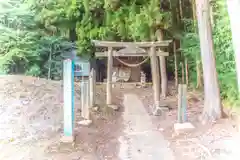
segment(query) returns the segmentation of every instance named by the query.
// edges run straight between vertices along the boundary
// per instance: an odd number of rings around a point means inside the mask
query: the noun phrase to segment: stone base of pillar
[[[174,130],[177,135],[180,135],[178,134],[189,132],[195,129],[195,128],[192,123],[188,122],[184,122],[186,123],[175,123],[174,126]]]
[[[119,108],[117,105],[111,104],[106,105],[110,108],[112,108],[114,110],[118,110]]]
[[[92,124],[92,120],[83,120],[78,122],[79,125],[88,126],[91,124]]]
[[[75,139],[75,136],[65,136],[65,135],[61,137],[60,141],[63,143],[74,143]]]
[[[165,116],[165,112],[169,112],[170,108],[166,105],[155,105],[152,107],[153,111],[152,114],[155,116]]]

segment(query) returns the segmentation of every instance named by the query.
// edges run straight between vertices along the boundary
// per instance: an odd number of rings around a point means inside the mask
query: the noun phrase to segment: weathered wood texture
[[[113,59],[112,55],[113,53],[113,49],[114,48],[110,47],[108,49],[108,54],[107,69],[107,94],[106,101],[107,105],[111,105],[112,103],[112,73],[113,63]]]
[[[151,63],[152,79],[153,83],[154,99],[154,104],[156,108],[160,107],[160,78],[158,72],[159,74],[159,69],[158,69],[159,67],[157,65],[157,60],[156,51],[154,47],[151,47],[150,50],[150,57]]]
[[[149,56],[149,54],[147,53],[120,53],[117,51],[113,51],[113,56],[116,57],[131,57],[129,56],[134,57],[145,56]],[[108,52],[95,52],[95,56],[98,57],[108,57]],[[169,56],[169,53],[168,52],[158,51],[156,54],[156,56]]]
[[[161,81],[161,93],[162,97],[166,98],[165,97],[167,96],[168,88],[168,81],[167,76],[166,65],[166,61],[165,57],[161,56],[159,58],[160,65],[161,67],[160,66]]]
[[[150,56],[151,58],[151,64],[153,80],[154,96],[155,106],[159,108],[160,98],[160,83],[159,70],[157,64],[157,56],[161,56],[162,57],[167,56],[170,54],[167,52],[163,52],[163,51],[159,49],[163,47],[168,47],[172,40],[161,41],[153,42],[119,42],[103,41],[93,40],[92,42],[94,43],[95,47],[104,48],[108,48],[108,52],[96,52],[95,55],[97,57],[108,57],[108,61],[107,62],[108,66],[107,71],[107,93],[106,102],[109,107],[112,103],[112,80],[113,56],[116,56],[115,60],[116,58],[117,60],[117,56],[126,57],[132,57],[141,56],[145,57],[146,56]],[[141,63],[140,62],[140,66],[139,63],[137,66],[127,65],[129,67],[136,67],[139,65],[140,67]],[[114,51],[113,49],[117,50],[120,49],[119,51]],[[150,49],[150,53],[146,52]],[[166,75],[166,71],[162,73]],[[160,51],[156,52],[157,48]],[[162,64],[167,65],[164,63],[163,61]]]
[[[215,59],[213,46],[212,29],[209,12],[209,0],[196,0],[197,15],[198,23],[198,28],[200,40],[201,54],[203,70],[204,80],[204,97],[205,95],[204,103],[204,107],[202,119],[203,122],[210,121],[218,119],[222,117],[222,108],[220,96],[219,86],[217,76]]]
[[[118,48],[130,46],[134,46],[146,48],[153,47],[165,47],[169,46],[169,44],[173,41],[171,40],[160,41],[154,42],[118,42],[106,41],[92,40],[92,41],[96,47],[109,47]]]
[[[167,78],[166,63],[166,57],[164,56],[159,56],[159,60],[160,64],[159,64],[161,79],[161,93],[162,97],[166,97],[167,95],[167,80],[168,82]],[[160,29],[156,32],[158,41],[163,41],[163,36],[162,29],[161,31]]]

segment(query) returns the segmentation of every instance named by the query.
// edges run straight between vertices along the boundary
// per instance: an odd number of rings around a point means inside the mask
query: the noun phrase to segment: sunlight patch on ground
[[[124,100],[123,105],[124,103],[125,110],[123,114],[124,123],[125,125],[124,136],[120,137],[119,142],[120,140],[120,148],[119,157],[123,160],[128,160],[143,159],[154,160],[158,159],[165,160],[174,160],[173,153],[168,147],[168,142],[164,138],[159,131],[156,131],[156,126],[153,125],[151,119],[137,95],[133,94],[124,94]]]

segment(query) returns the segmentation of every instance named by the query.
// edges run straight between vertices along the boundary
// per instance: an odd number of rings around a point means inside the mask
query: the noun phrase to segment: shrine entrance
[[[119,78],[124,81],[128,81],[133,73],[140,69],[140,66],[146,62],[150,59],[152,76],[152,80],[154,96],[154,108],[160,108],[160,78],[158,60],[158,56],[169,56],[169,52],[164,52],[163,49],[168,48],[172,41],[171,40],[152,42],[120,42],[102,41],[94,40],[92,41],[96,48],[95,57],[107,57],[107,69],[106,90],[107,94],[106,99],[106,104],[110,107],[115,109],[119,108],[112,103],[112,84]],[[122,65],[129,67],[128,71],[124,71],[125,75],[120,74],[124,72],[118,69],[118,76],[112,74],[117,73],[114,69],[113,65],[115,61],[116,61]],[[126,57],[133,57],[138,58],[143,60],[135,64],[126,62]],[[136,69],[129,69],[134,68]]]

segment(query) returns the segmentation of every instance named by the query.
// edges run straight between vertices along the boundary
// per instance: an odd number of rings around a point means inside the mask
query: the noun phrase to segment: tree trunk
[[[183,15],[182,4],[182,0],[179,0],[179,10],[180,14],[179,12],[180,16],[181,21],[183,19]]]
[[[212,121],[216,120],[222,117],[222,108],[220,96],[219,86],[217,77],[216,64],[214,54],[213,43],[212,34],[212,30],[210,18],[209,4],[209,0],[197,0],[196,2],[197,14],[199,33],[200,40],[201,54],[203,70],[204,80],[204,108],[202,117],[201,117],[203,122]]]
[[[166,63],[166,57],[164,56],[159,56],[159,64],[161,79],[161,93],[162,97],[166,98],[165,97],[167,96],[167,86],[168,88],[167,81],[168,81],[167,78]],[[162,41],[163,39],[163,35],[161,29],[158,29],[157,32],[156,31],[158,41]]]
[[[186,79],[185,77],[186,81],[186,85],[190,84],[189,83],[189,79],[188,68],[188,61],[186,57],[185,62],[185,75]]]
[[[181,18],[179,5],[179,1],[177,0],[170,0],[171,5],[172,19],[172,24],[173,24],[172,26],[174,31],[180,31],[181,27]]]
[[[240,43],[239,39],[240,35],[240,24],[239,17],[238,17],[240,14],[240,4],[239,0],[227,0],[228,12],[230,20],[231,29],[232,33],[232,39],[235,55],[236,68],[237,74],[238,88],[240,94]]]
[[[197,57],[196,60],[196,65],[197,79],[197,83],[196,88],[202,88],[203,84],[202,79],[202,75],[201,62]]]
[[[176,43],[174,40],[173,44],[174,56],[174,64],[175,68],[174,66],[175,70],[175,75],[174,73],[175,77],[175,87],[179,86],[178,85],[178,62],[176,50]]]
[[[211,0],[209,0],[210,2],[209,9],[210,7],[209,11],[210,9],[210,16],[211,26],[214,27],[214,19],[213,6],[211,3]]]
[[[202,79],[202,75],[201,62],[199,53],[196,53],[196,62],[195,60],[196,64],[196,68],[197,78],[197,83],[196,88],[202,88],[203,84]],[[191,0],[192,6],[193,21],[194,25],[194,31],[197,32],[196,29],[196,18],[197,20],[196,13],[196,7],[195,0]]]
[[[196,18],[197,20],[196,15],[196,6],[195,1],[197,0],[191,0],[192,5],[192,9],[193,13],[192,11],[193,16],[192,14],[194,22],[194,26],[195,26]]]
[[[48,74],[48,79],[51,79],[51,74],[52,60],[52,43],[50,46],[50,50],[48,62],[49,63]]]

